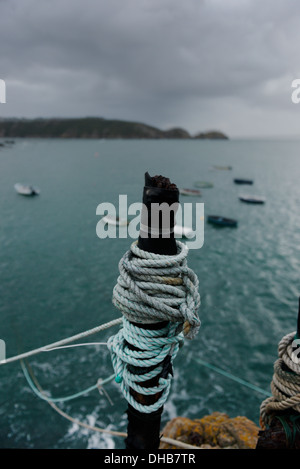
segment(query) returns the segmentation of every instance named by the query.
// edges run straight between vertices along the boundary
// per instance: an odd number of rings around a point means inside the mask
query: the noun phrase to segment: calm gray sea
[[[300,141],[243,140],[221,141],[147,140],[133,141],[17,139],[15,144],[0,150],[0,336],[5,341],[7,357],[39,347],[96,326],[121,316],[111,303],[112,291],[118,277],[118,262],[131,243],[131,239],[99,239],[96,234],[97,217],[96,208],[102,202],[118,203],[119,194],[128,194],[128,204],[141,201],[145,173],[166,175],[180,187],[193,187],[195,180],[211,181],[215,187],[202,190],[202,197],[193,201],[204,202],[205,218],[209,213],[238,219],[238,227],[218,229],[205,222],[205,239],[203,248],[189,251],[188,265],[197,273],[200,283],[201,305],[199,313],[202,323],[197,339],[187,342],[177,355],[171,391],[163,414],[162,425],[175,416],[199,418],[214,411],[226,412],[230,416],[244,415],[258,423],[260,402],[267,396],[200,364],[200,359],[268,392],[277,353],[277,344],[284,335],[296,329],[300,263]],[[89,431],[65,419],[34,394],[25,379],[19,362],[0,366],[0,448],[124,448],[124,439]],[[112,367],[106,345],[65,349],[37,355],[28,360],[41,385],[54,397],[73,394],[112,374]],[[112,382],[105,387],[113,401],[113,405],[96,390],[82,397],[57,405],[73,417],[90,424],[126,432],[126,404],[116,383]],[[41,189],[40,196],[26,199],[15,192],[14,184],[18,182],[33,183]],[[242,193],[264,196],[267,202],[260,206],[243,204],[237,197]],[[88,341],[104,342],[115,332],[116,328],[91,336]],[[235,177],[254,179],[254,186],[237,186],[232,182]],[[232,166],[230,171],[213,169],[213,165]],[[191,198],[181,198],[181,202],[192,202]]]

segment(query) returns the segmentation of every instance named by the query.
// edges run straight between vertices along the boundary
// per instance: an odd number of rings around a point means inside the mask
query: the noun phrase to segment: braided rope
[[[274,364],[274,373],[272,378],[271,387],[272,396],[264,400],[260,407],[260,421],[262,428],[266,428],[270,424],[276,413],[290,409],[294,409],[296,412],[300,412],[300,363],[295,348],[292,344],[295,338],[295,331],[283,337],[278,346],[278,358]]]
[[[111,353],[113,367],[116,375],[116,379],[126,400],[136,409],[144,413],[150,413],[160,408],[166,401],[170,388],[170,379],[164,369],[163,365],[168,358],[172,364],[185,337],[191,339],[195,337],[200,327],[200,320],[197,313],[200,303],[200,296],[198,290],[199,283],[196,275],[187,265],[188,247],[177,240],[177,254],[173,256],[158,255],[141,250],[137,247],[136,242],[131,245],[131,249],[124,254],[119,264],[120,275],[113,291],[113,304],[123,313],[123,328],[108,340],[108,347]],[[152,395],[162,391],[161,396],[155,404],[149,405],[143,405],[136,401],[130,392],[130,388],[143,395]],[[168,325],[158,330],[145,329],[134,326],[132,322],[146,324],[167,321]],[[144,388],[140,383],[158,376],[159,381],[157,386]],[[131,371],[131,366],[142,367],[150,370],[142,374],[136,374]],[[129,343],[140,350],[132,350],[128,345]]]

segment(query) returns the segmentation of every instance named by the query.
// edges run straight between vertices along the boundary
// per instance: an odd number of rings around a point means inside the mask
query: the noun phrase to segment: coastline
[[[177,127],[166,130],[162,130],[156,127],[142,123],[119,120],[89,117],[83,118],[46,118],[26,119],[4,118],[0,119],[0,138],[18,138],[22,137],[39,138],[61,138],[66,139],[71,138],[94,139],[196,139],[219,140],[227,140],[230,138],[222,132],[217,130],[212,130],[200,132],[193,136],[187,130]]]

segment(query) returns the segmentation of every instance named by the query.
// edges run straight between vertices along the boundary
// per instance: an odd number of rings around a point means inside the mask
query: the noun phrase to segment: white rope
[[[44,352],[53,350],[54,348],[58,348],[64,345],[96,333],[116,325],[122,323],[122,317],[111,321],[96,327],[77,334],[75,335],[61,340],[47,345],[24,353],[9,358],[0,361],[0,365],[2,365],[26,358]]]

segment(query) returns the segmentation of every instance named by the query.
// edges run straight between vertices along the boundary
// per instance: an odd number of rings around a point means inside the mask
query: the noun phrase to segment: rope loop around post
[[[170,389],[170,379],[169,375],[172,371],[172,364],[185,337],[192,340],[197,334],[201,324],[197,312],[200,305],[200,296],[198,290],[199,283],[196,275],[187,265],[188,247],[183,243],[176,241],[177,247],[177,254],[172,256],[160,255],[145,251],[137,247],[136,242],[131,245],[131,249],[124,254],[119,264],[119,277],[113,291],[113,304],[123,313],[123,328],[108,340],[108,344],[117,381],[120,385],[122,393],[131,406],[142,413],[151,413],[162,407],[166,400]],[[144,395],[161,393],[160,397],[153,405],[143,405],[135,400],[130,389]],[[142,383],[154,377],[158,377],[158,385],[151,387],[143,387]],[[147,329],[147,324],[159,323],[166,321],[167,325],[157,330]],[[131,373],[132,365],[146,370],[141,374]],[[138,327],[131,323],[143,324],[143,328]],[[137,349],[132,349],[128,344]]]
[[[165,402],[169,393],[170,385],[170,379],[162,377],[163,371],[163,366],[161,365],[167,357],[172,355],[172,362],[176,356],[183,339],[183,334],[176,334],[176,325],[169,323],[167,335],[165,329],[162,336],[151,338],[150,334],[152,330],[136,328],[133,332],[134,326],[125,318],[123,318],[123,327],[116,335],[111,337],[108,342],[108,347],[111,352],[112,358],[112,362],[116,377],[116,381],[120,384],[121,390],[126,400],[137,410],[144,413],[151,413],[159,409]],[[130,392],[130,388],[143,395],[151,395],[162,392],[162,397],[152,405],[143,405],[136,401]],[[151,370],[140,375],[130,372],[128,365],[133,365]],[[147,388],[140,385],[144,382],[156,377],[159,377],[159,385]],[[138,343],[140,350],[138,351],[129,349],[126,343],[128,338],[132,338],[134,334],[134,344]],[[139,342],[140,335],[135,333],[142,330],[142,337],[145,338],[144,332],[148,333],[147,340]]]
[[[264,400],[260,407],[260,422],[263,429],[270,425],[274,417],[291,410],[300,413],[300,361],[298,356],[299,352],[293,345],[295,337],[295,331],[283,337],[279,343],[278,348],[278,358],[274,364],[274,373],[272,379],[271,386],[272,396]]]
[[[176,240],[177,248],[177,255],[171,256],[159,255],[144,251],[138,248],[135,241],[131,246],[131,250],[127,251],[120,261],[119,266],[120,275],[113,291],[113,303],[130,322],[153,323],[167,320],[181,324],[188,321],[191,327],[186,338],[191,339],[195,337],[201,325],[197,312],[200,305],[200,296],[198,290],[199,283],[196,275],[187,265],[186,259],[188,252],[187,245]],[[162,282],[165,277],[166,283]]]

